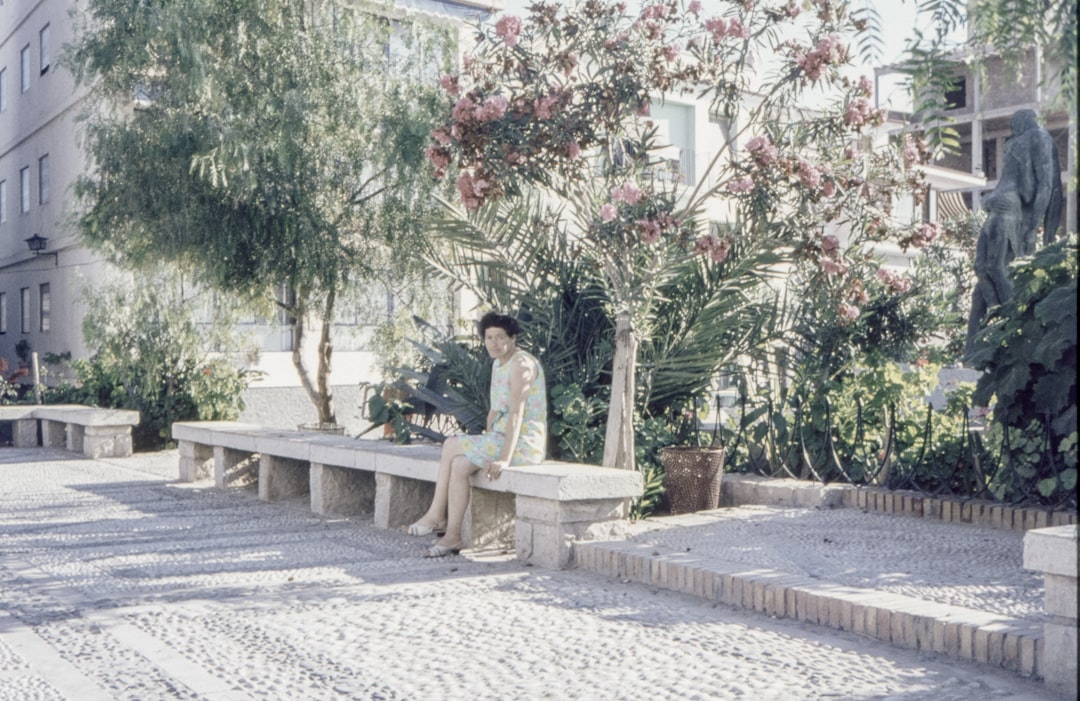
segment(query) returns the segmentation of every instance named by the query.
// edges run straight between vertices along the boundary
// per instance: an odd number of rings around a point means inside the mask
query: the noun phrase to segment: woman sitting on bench
[[[412,536],[425,536],[446,529],[441,538],[424,551],[424,557],[442,557],[460,552],[463,547],[461,529],[470,494],[469,478],[478,470],[484,469],[487,479],[496,480],[507,465],[538,464],[544,460],[547,436],[546,419],[547,398],[543,369],[536,358],[515,345],[521,327],[513,317],[491,312],[481,318],[479,328],[487,351],[494,361],[490,391],[490,405],[485,432],[478,435],[459,435],[448,438],[443,444],[434,496],[428,511],[406,530]]]

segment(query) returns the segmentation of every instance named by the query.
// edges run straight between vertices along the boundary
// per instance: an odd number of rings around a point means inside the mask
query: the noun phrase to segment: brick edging
[[[634,581],[773,616],[804,621],[854,633],[908,649],[922,650],[1010,670],[1023,676],[1040,678],[1044,642],[1042,626],[1031,622],[957,606],[920,600],[909,596],[834,584],[806,577],[738,563],[718,562],[662,546],[618,541],[578,542],[574,546],[578,566],[587,571],[625,581]]]
[[[986,527],[1025,531],[1035,529],[1077,523],[1077,513],[1034,507],[1016,507],[988,501],[975,499],[963,500],[923,495],[918,492],[902,490],[890,490],[878,487],[859,487],[853,486],[843,491],[842,502],[844,506],[861,508],[868,511],[912,516],[949,522],[969,523]]]

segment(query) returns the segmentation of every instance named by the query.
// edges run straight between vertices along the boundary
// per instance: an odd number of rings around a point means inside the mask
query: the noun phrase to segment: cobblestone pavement
[[[633,524],[631,540],[695,553],[719,560],[798,574],[846,586],[873,589],[1040,623],[1045,619],[1042,609],[1044,592],[1041,574],[1022,569],[1024,532],[998,529],[881,513],[868,513],[856,508],[810,509],[768,506],[744,506],[681,516],[648,519]]]
[[[1008,673],[890,646],[831,629],[757,615],[669,592],[577,571],[554,572],[522,567],[503,553],[473,553],[432,562],[418,557],[422,541],[373,527],[362,520],[313,517],[303,504],[260,503],[250,491],[217,491],[208,483],[176,483],[176,452],[94,461],[57,450],[0,449],[0,701],[138,699],[276,700],[357,699],[766,699],[1029,700],[1049,698],[1040,684]],[[782,557],[833,577],[849,568],[844,561],[831,561],[796,541]],[[762,514],[738,536],[747,550],[766,523],[798,538],[796,516]],[[872,577],[866,563],[852,565],[846,577]],[[835,527],[861,527],[862,521]]]

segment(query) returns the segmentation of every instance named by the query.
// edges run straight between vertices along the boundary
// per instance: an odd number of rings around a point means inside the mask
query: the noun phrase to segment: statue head
[[[1013,136],[1022,134],[1030,130],[1038,128],[1037,113],[1031,109],[1020,109],[1013,114],[1010,120],[1010,125]]]

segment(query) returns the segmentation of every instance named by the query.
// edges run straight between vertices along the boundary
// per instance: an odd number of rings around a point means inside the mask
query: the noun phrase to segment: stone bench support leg
[[[263,454],[259,458],[258,479],[258,496],[260,500],[271,501],[300,496],[309,495],[309,462]]]
[[[132,455],[133,449],[131,431],[130,426],[86,426],[83,433],[83,454],[93,458],[108,457],[127,457]]]
[[[370,514],[374,511],[376,490],[374,473],[312,462],[310,468],[310,487],[311,509],[313,513],[325,515],[353,515]]]
[[[514,494],[475,488],[471,490],[470,502],[462,526],[462,540],[472,548],[482,548],[503,547],[509,549],[514,547],[515,533],[516,499]]]
[[[233,486],[244,486],[257,482],[259,455],[243,451],[238,451],[216,445],[213,449],[214,455],[214,475],[216,487],[223,489]]]
[[[517,559],[524,564],[532,564],[549,569],[566,569],[574,566],[573,541],[588,540],[613,537],[625,530],[630,503],[629,499],[602,499],[571,501],[560,501],[518,496],[516,500],[516,515],[515,542]]]
[[[13,421],[13,443],[16,448],[38,447],[38,419],[21,419]]]
[[[67,449],[68,442],[67,429],[66,424],[59,422],[47,420],[41,420],[41,438],[43,447]]]
[[[1044,625],[1044,643],[1042,647],[1042,658],[1038,666],[1047,687],[1067,698],[1077,698],[1078,686],[1078,574],[1077,569],[1078,525],[1069,525],[1030,530],[1024,537],[1023,565],[1025,569],[1041,572],[1044,577],[1045,598],[1044,611],[1051,617]]]
[[[80,453],[84,453],[84,442],[85,428],[78,424],[68,423],[66,426],[67,450],[71,452]]]
[[[178,446],[179,454],[179,480],[185,482],[193,482],[209,478],[214,475],[214,451],[213,446],[189,441],[180,441]]]
[[[394,476],[386,473],[375,473],[375,492],[374,525],[380,528],[396,528],[413,523],[426,512],[434,495],[434,483]]]

